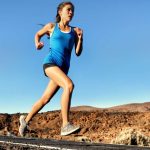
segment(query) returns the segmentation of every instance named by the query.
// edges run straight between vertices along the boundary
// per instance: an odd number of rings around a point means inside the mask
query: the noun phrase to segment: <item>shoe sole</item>
[[[80,129],[80,127],[76,128],[75,129],[70,131],[71,132],[67,132],[61,133],[61,136],[65,136],[70,134]]]

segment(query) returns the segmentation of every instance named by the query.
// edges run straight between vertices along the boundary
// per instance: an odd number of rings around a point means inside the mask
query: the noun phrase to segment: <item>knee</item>
[[[67,82],[67,83],[65,87],[65,89],[69,91],[71,93],[73,91],[74,87],[74,83],[71,81]]]

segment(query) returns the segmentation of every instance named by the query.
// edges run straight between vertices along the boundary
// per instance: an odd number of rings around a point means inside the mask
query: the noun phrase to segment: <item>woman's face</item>
[[[74,15],[74,11],[72,5],[68,4],[66,5],[62,8],[62,11],[61,9],[59,13],[61,18],[61,19],[69,22],[70,21],[71,21]]]

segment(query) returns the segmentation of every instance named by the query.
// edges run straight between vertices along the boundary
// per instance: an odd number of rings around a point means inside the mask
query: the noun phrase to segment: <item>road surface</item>
[[[26,150],[53,150],[51,149],[60,150],[97,150],[150,150],[150,147],[142,147],[134,146],[120,145],[110,144],[94,143],[76,142],[71,141],[55,140],[47,139],[31,138],[27,138],[7,136],[0,136],[0,150],[10,149],[13,150],[21,150],[25,149]]]

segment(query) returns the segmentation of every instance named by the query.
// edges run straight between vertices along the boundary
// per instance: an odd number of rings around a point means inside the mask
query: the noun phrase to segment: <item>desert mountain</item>
[[[100,111],[115,112],[146,112],[150,111],[150,102],[146,102],[144,103],[135,103],[127,104],[116,106],[111,107],[107,108],[100,108],[89,106],[82,106],[72,107],[71,110],[74,111]]]

